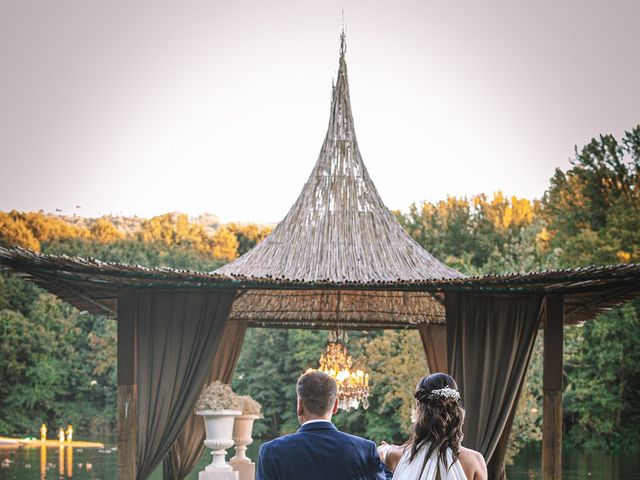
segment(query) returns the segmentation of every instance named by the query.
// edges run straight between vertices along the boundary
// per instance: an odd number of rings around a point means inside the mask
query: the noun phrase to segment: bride
[[[403,446],[389,445],[383,442],[379,449],[381,459],[393,473],[393,480],[487,480],[487,469],[484,459],[480,453],[460,446],[463,436],[462,429],[464,414],[457,386],[452,377],[443,373],[436,373],[425,377],[418,383],[415,394],[416,402],[416,418],[410,440]]]

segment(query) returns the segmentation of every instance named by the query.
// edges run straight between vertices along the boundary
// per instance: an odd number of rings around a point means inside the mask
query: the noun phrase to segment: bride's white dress
[[[410,449],[407,449],[402,456],[394,472],[393,480],[436,480],[438,469],[440,473],[439,480],[468,480],[458,460],[448,470],[445,466],[451,464],[452,458],[452,453],[451,449],[447,449],[446,456],[447,461],[446,465],[438,460],[437,452],[433,452],[420,476],[420,474],[428,449],[429,445],[427,444],[420,449],[412,462],[409,462],[410,453]]]

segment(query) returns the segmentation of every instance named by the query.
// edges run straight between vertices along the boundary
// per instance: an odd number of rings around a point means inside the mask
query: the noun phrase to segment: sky
[[[574,150],[602,132],[621,136],[640,122],[640,3],[636,0],[497,1],[493,0],[301,1],[123,0],[0,0],[0,210],[42,211],[91,216],[108,214],[150,216],[177,210],[195,216],[210,211],[225,221],[278,222],[293,204],[318,157],[328,122],[332,80],[337,72],[342,10],[347,34],[347,60],[356,133],[365,164],[387,207],[407,212],[411,203],[498,191],[525,198],[540,198],[556,168],[567,169]]]

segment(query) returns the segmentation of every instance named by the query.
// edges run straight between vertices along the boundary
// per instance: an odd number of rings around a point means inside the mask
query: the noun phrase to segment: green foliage
[[[102,357],[111,367],[115,353],[115,333],[114,322],[103,318],[80,314],[76,310],[47,293],[39,293],[28,310],[24,312],[5,308],[0,310],[0,341],[2,356],[0,369],[0,431],[34,434],[42,422],[52,425],[62,426],[71,421],[78,431],[113,429],[114,416],[113,407],[115,399],[115,368],[101,367],[98,360]],[[3,278],[3,284],[12,283]]]
[[[276,329],[248,329],[232,385],[234,390],[239,394],[251,396],[262,405],[263,420],[256,422],[255,429],[256,435],[272,438],[282,433],[289,433],[297,429],[296,402],[295,385],[298,377],[309,367],[314,367],[326,339],[320,332]]]
[[[97,258],[103,261],[119,262],[154,267],[183,268],[200,271],[211,271],[223,265],[223,261],[204,254],[196,250],[189,245],[166,245],[157,241],[145,243],[133,238],[129,238],[107,243],[98,243],[83,239],[59,240],[42,244],[42,253],[55,254],[65,254],[75,256]]]
[[[399,331],[384,331],[382,335],[366,340],[366,354],[371,372],[371,383],[372,387],[371,406],[366,415],[366,436],[378,442],[384,440],[388,442],[405,443],[411,428],[411,412],[415,402],[413,395],[417,383],[428,371],[423,347],[417,330],[401,330]]]
[[[557,169],[543,200],[543,216],[552,235],[550,246],[558,250],[560,266],[572,267],[594,264],[640,261],[640,159],[638,155],[640,148],[640,126],[636,126],[619,142],[611,135],[603,135],[593,140],[580,151],[576,148],[576,155],[572,162],[572,168],[566,172]]]
[[[515,197],[508,199],[500,192],[496,192],[490,200],[483,193],[470,199],[450,197],[436,204],[424,203],[419,208],[414,203],[406,215],[395,213],[401,224],[416,241],[442,261],[466,274],[473,275],[484,273],[490,273],[536,269],[545,266],[544,253],[541,249],[537,238],[542,228],[541,221],[535,216],[539,208],[539,203]]]
[[[33,306],[41,291],[37,286],[30,282],[26,282],[14,276],[0,274],[0,310],[13,310],[18,312],[25,316],[29,316]]]
[[[271,231],[271,227],[250,223],[231,223],[226,225],[229,231],[236,236],[238,244],[238,255],[242,255],[248,251],[265,238]]]
[[[568,438],[569,444],[593,448],[629,448],[640,443],[638,424],[640,420],[640,400],[637,395],[640,385],[640,350],[637,343],[640,338],[640,302],[635,302],[604,315],[569,333],[574,350],[572,357],[566,368],[568,381],[566,385],[564,407],[570,429]]]
[[[543,338],[541,333],[536,339],[524,386],[518,405],[509,441],[506,459],[506,463],[511,463],[513,459],[520,449],[532,441],[540,441],[542,438],[542,413],[543,397],[542,382],[543,360]]]

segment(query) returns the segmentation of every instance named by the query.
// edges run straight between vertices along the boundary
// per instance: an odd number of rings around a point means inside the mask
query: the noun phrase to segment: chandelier
[[[336,380],[338,396],[338,408],[345,411],[356,409],[361,405],[366,410],[369,406],[368,398],[370,393],[369,384],[369,374],[361,369],[352,370],[353,364],[353,360],[347,349],[348,335],[342,331],[332,331],[329,335],[329,340],[326,346],[325,352],[320,356],[320,365],[318,370],[327,374]]]

